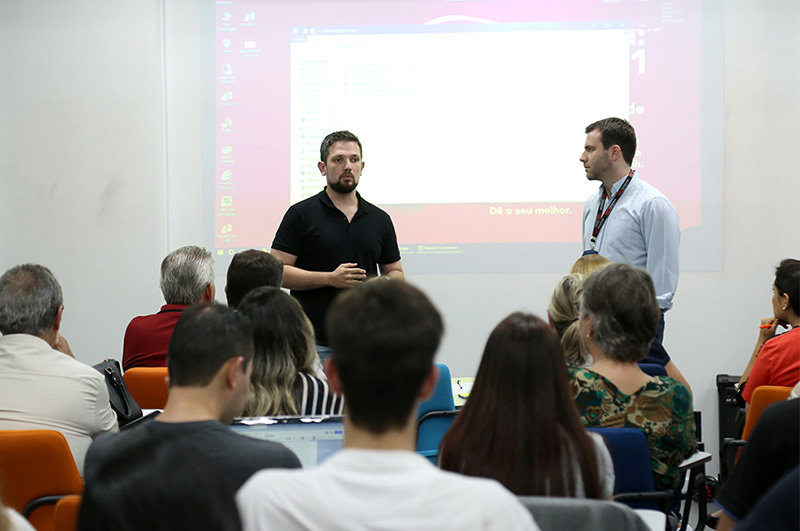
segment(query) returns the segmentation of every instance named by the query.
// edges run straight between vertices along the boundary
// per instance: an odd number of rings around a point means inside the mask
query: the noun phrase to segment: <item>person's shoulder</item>
[[[359,208],[368,212],[372,214],[383,218],[390,219],[390,215],[384,210],[375,204],[368,201],[358,194],[359,202]]]
[[[483,515],[484,528],[495,528],[502,525],[504,529],[537,529],[531,514],[521,503],[515,495],[494,479],[467,476],[445,471],[439,471],[442,483],[445,479],[451,483],[450,488],[455,488],[459,494],[460,503],[466,507],[472,507]]]
[[[641,394],[661,402],[678,416],[692,413],[692,397],[690,392],[682,382],[667,376],[655,376],[652,381]]]

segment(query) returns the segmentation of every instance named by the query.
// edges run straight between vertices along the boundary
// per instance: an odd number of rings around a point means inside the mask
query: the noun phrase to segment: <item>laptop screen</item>
[[[251,437],[278,442],[289,448],[298,456],[303,468],[310,468],[318,465],[342,447],[344,433],[343,416],[313,417],[285,416],[287,417],[264,417],[242,418],[236,419],[231,427],[234,431]]]

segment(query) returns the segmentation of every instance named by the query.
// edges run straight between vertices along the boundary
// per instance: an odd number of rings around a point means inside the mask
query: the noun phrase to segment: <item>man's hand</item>
[[[341,289],[346,289],[354,287],[360,284],[366,277],[366,271],[358,267],[358,264],[354,263],[342,263],[330,275],[330,286]]]
[[[54,348],[54,349],[66,354],[73,358],[74,358],[74,354],[72,352],[66,339],[59,333]]]

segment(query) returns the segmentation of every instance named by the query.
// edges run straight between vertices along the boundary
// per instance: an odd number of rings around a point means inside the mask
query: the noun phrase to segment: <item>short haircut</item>
[[[264,251],[249,249],[235,254],[227,271],[227,280],[226,295],[229,307],[236,309],[246,294],[255,288],[265,286],[280,288],[282,283],[283,273],[283,264],[279,259]]]
[[[327,163],[329,152],[332,145],[336,142],[356,142],[359,148],[359,154],[363,159],[363,149],[360,141],[356,135],[346,130],[344,131],[340,131],[334,132],[326,136],[321,143],[320,152],[320,160],[325,163]]]
[[[162,434],[141,430],[120,438],[111,454],[98,465],[96,472],[87,477],[76,528],[81,531],[101,531],[111,529],[119,531],[165,531],[175,529],[212,529],[230,531],[241,529],[241,522],[235,502],[235,491],[229,479],[214,461],[192,444],[189,436]]]
[[[390,281],[370,282],[343,292],[335,301],[328,312],[326,326],[332,354],[342,383],[347,412],[353,424],[376,434],[404,426],[415,405],[422,386],[432,367],[433,359],[440,342],[443,331],[443,323],[439,313],[427,297],[418,289],[404,282]]]
[[[202,387],[208,385],[226,362],[232,358],[243,356],[246,367],[253,358],[253,341],[251,328],[245,319],[227,307],[218,303],[204,303],[192,306],[184,310],[173,331],[169,346],[167,361],[170,386],[189,387]]]
[[[173,251],[166,256],[161,264],[161,274],[160,287],[165,300],[169,304],[194,304],[200,301],[208,285],[213,283],[215,274],[212,254],[204,248],[196,246],[185,246]]]
[[[585,365],[588,361],[588,357],[584,351],[580,336],[579,322],[580,310],[580,297],[584,275],[577,273],[573,273],[561,279],[554,289],[548,308],[548,315],[560,340],[565,360],[568,365],[576,367]]]
[[[50,270],[43,266],[35,264],[22,264],[9,269],[0,278],[0,331],[3,335],[14,334],[44,335],[53,330],[54,322],[59,309],[63,303],[63,295],[60,285]]]
[[[591,315],[593,322],[594,340],[603,354],[616,361],[635,363],[641,361],[647,354],[654,338],[660,317],[660,310],[657,303],[652,279],[646,271],[623,263],[614,263],[593,272],[584,279],[581,301],[581,318]]]
[[[628,165],[632,164],[636,149],[637,144],[635,130],[628,121],[618,118],[613,117],[597,121],[587,126],[584,133],[588,134],[595,130],[599,130],[603,147],[606,151],[614,145],[618,145],[620,148],[625,161]]]
[[[780,294],[788,294],[790,306],[796,314],[800,315],[800,260],[794,259],[785,259],[780,262],[776,269],[775,276],[775,286]]]

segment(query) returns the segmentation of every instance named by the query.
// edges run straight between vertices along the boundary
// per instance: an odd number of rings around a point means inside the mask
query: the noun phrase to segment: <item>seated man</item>
[[[420,402],[432,394],[438,379],[438,371],[432,364],[443,330],[441,317],[427,298],[417,289],[403,282],[374,282],[343,292],[333,304],[325,321],[333,355],[327,366],[331,388],[346,395],[344,448],[316,468],[305,471],[262,471],[250,479],[236,495],[245,529],[472,529],[537,529],[532,517],[513,495],[494,480],[468,477],[440,470],[415,452],[417,410]]]
[[[182,438],[188,440],[219,465],[220,469],[230,477],[235,490],[255,472],[263,468],[276,467],[292,468],[301,466],[298,458],[284,446],[275,442],[261,440],[234,433],[228,426],[242,411],[248,395],[254,348],[250,327],[243,318],[224,306],[214,303],[196,305],[184,311],[175,327],[169,347],[169,395],[164,411],[154,419],[117,435],[98,438],[91,446],[87,455],[87,481],[103,461],[114,453],[119,442],[132,438]]]
[[[237,309],[245,295],[255,288],[266,286],[281,288],[283,276],[283,263],[277,258],[266,252],[253,249],[248,249],[234,255],[227,272],[227,283],[225,289],[228,305],[232,309]]]
[[[747,517],[751,509],[765,492],[785,474],[800,464],[800,399],[791,399],[768,406],[763,412],[750,436],[730,477],[723,486],[717,498],[717,504],[723,509],[716,529],[726,531],[734,528],[736,524]]]
[[[83,475],[84,457],[93,437],[103,432],[117,430],[117,418],[110,406],[108,392],[103,376],[96,370],[74,359],[67,343],[59,333],[64,306],[61,287],[49,269],[40,265],[24,264],[10,269],[0,277],[0,356],[0,429],[30,430],[35,429],[57,430],[64,435],[69,445],[79,471]]]
[[[124,339],[122,365],[124,370],[136,367],[166,367],[167,350],[172,332],[183,310],[193,304],[213,301],[215,296],[214,275],[214,263],[211,253],[200,247],[194,246],[185,246],[170,253],[162,260],[160,287],[166,303],[157,314],[136,317],[128,324]]]

